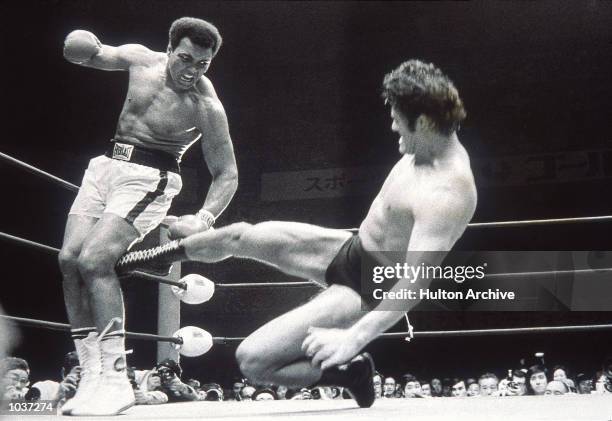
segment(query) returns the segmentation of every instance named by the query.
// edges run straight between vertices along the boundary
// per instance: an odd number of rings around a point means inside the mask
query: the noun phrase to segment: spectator
[[[244,388],[246,383],[245,383],[244,379],[240,379],[242,380],[237,380],[233,383],[231,395],[229,399],[227,400],[232,400],[239,401],[242,399],[241,396],[241,392],[243,388]]]
[[[480,376],[478,383],[480,388],[480,392],[481,396],[490,396],[495,394],[498,390],[499,378],[494,374],[489,372]]]
[[[528,390],[529,394],[534,395],[542,395],[546,392],[547,382],[546,370],[543,366],[535,365],[530,367],[527,374],[528,381]]]
[[[451,395],[452,380],[449,378],[444,378],[442,381],[442,396],[445,397],[450,397]]]
[[[224,401],[224,393],[222,388],[219,384],[215,383],[208,383],[201,387],[201,396],[204,396],[199,400],[214,401]]]
[[[137,405],[153,405],[167,403],[168,401],[168,395],[163,390],[160,375],[155,370],[141,371],[130,368],[126,371],[133,388]]]
[[[517,369],[512,372],[512,381],[508,384],[507,388],[506,395],[511,396],[522,396],[527,394],[526,375],[523,370]]]
[[[588,377],[583,373],[581,373],[576,376],[577,383],[578,385],[577,389],[579,394],[591,394],[593,390],[593,379]]]
[[[466,395],[470,397],[480,396],[480,387],[477,381],[473,378],[470,378],[466,380],[467,390]]]
[[[50,380],[39,381],[33,384],[24,398],[29,401],[40,401],[38,400],[50,401],[57,405],[62,405],[66,400],[71,399],[74,395],[80,379],[81,369],[76,351],[72,351],[65,355],[61,371],[61,382]]]
[[[252,397],[256,390],[254,387],[247,385],[242,388],[240,393],[241,401],[251,401]]]
[[[558,380],[554,380],[549,382],[545,389],[544,395],[562,395],[567,394],[571,391],[568,386],[564,381]]]
[[[422,393],[421,385],[416,378],[416,377],[410,374],[406,374],[402,377],[404,384],[404,398],[412,398],[419,397]]]
[[[467,392],[465,382],[463,379],[456,378],[452,380],[451,391],[453,397],[465,397],[467,396]]]
[[[310,400],[312,399],[311,390],[307,388],[301,388],[299,392],[294,395],[291,399],[292,400]]]
[[[257,390],[252,396],[252,400],[255,401],[262,401],[277,400],[277,395],[272,389],[266,388],[263,389]]]
[[[563,366],[562,365],[558,365],[554,367],[552,371],[553,375],[553,380],[557,380],[564,381],[568,379],[569,377],[567,369]]]
[[[162,390],[168,397],[168,402],[189,401],[196,401],[200,398],[197,392],[191,387],[181,381],[182,369],[176,361],[168,358],[159,363],[155,368],[156,373],[160,375]]]
[[[196,379],[191,378],[185,383],[189,386],[192,387],[194,391],[198,394],[198,400],[207,400],[206,397],[206,392],[202,389],[200,381]],[[217,399],[212,399],[215,400]]]
[[[21,358],[13,357],[7,357],[0,361],[0,383],[2,394],[0,400],[10,401],[23,399],[28,391],[30,370],[27,361]]]
[[[278,387],[277,385],[276,391],[277,399],[280,400],[285,400],[287,395],[288,389],[287,387],[283,385],[279,385]]]
[[[373,376],[373,382],[375,393],[375,395],[377,399],[382,397],[382,376],[377,371]]]
[[[421,392],[421,396],[426,397],[431,397],[432,395],[432,391],[431,387],[429,383],[425,381],[424,381],[420,383]]]
[[[396,382],[394,378],[392,377],[386,377],[384,381],[383,394],[383,398],[394,398],[395,396]]]
[[[443,392],[442,387],[442,382],[437,378],[432,378],[431,383],[430,381],[431,387],[431,395],[434,397],[439,397],[443,396],[442,393]]]

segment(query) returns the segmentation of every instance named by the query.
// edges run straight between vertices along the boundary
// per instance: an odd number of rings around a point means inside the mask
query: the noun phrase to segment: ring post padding
[[[173,293],[170,285],[160,283],[158,287],[158,311],[157,334],[161,336],[172,336],[176,331],[180,329],[180,299]],[[157,363],[167,358],[170,358],[178,362],[179,360],[179,353],[174,347],[172,343],[164,342],[158,342],[157,349]],[[174,281],[179,281],[181,277],[181,262],[175,262],[172,266],[171,271],[167,278]],[[159,233],[160,237],[160,245],[169,242],[169,237],[168,224],[165,219],[161,224]]]

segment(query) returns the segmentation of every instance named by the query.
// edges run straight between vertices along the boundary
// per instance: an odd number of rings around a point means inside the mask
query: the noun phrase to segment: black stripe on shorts
[[[129,212],[126,217],[127,222],[133,224],[135,220],[146,208],[150,204],[156,199],[163,194],[168,182],[168,173],[164,170],[160,170],[160,181],[159,181],[155,191],[147,193]]]

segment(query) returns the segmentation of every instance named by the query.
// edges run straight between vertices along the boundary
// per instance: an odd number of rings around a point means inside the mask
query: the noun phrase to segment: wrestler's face
[[[398,141],[400,154],[410,154],[414,153],[416,140],[415,131],[410,130],[408,121],[398,109],[394,105],[391,108],[391,113],[392,123],[391,130],[400,136]]]
[[[213,57],[213,53],[211,48],[204,48],[192,43],[189,38],[184,37],[173,51],[169,47],[168,56],[168,70],[172,79],[180,89],[191,89],[208,69]]]

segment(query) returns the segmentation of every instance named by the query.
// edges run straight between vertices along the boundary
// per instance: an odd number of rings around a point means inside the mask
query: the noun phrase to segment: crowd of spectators
[[[488,371],[475,377],[461,378],[442,378],[420,379],[408,373],[396,377],[375,373],[373,380],[376,397],[380,399],[458,397],[491,397],[534,395],[597,394],[612,393],[612,358],[605,361],[600,370],[593,374],[580,373],[573,375],[566,367],[558,365],[549,370],[541,364],[507,371],[503,377]],[[348,391],[340,387],[315,386],[310,388],[293,389],[282,386],[252,384],[248,379],[236,379],[226,391],[219,383],[202,383],[198,380],[191,378],[184,380],[181,365],[171,359],[166,359],[148,370],[128,369],[137,405],[151,405],[185,401],[232,401],[346,399],[350,398]],[[74,395],[80,379],[80,368],[77,354],[73,351],[66,355],[56,380],[40,380],[30,384],[30,367],[23,358],[7,357],[0,361],[0,402],[50,400],[59,406]]]

